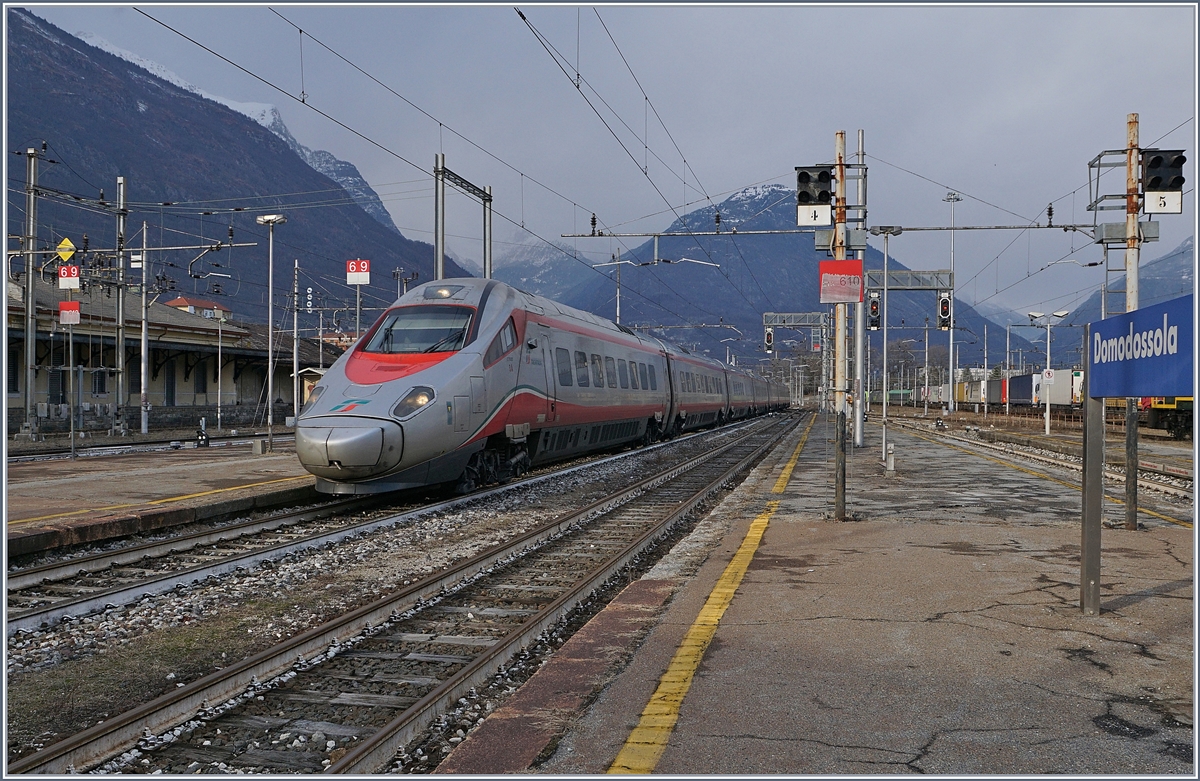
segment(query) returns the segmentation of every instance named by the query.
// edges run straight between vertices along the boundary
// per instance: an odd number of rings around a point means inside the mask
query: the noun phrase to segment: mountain
[[[1189,238],[1167,254],[1154,260],[1140,262],[1138,270],[1138,303],[1142,308],[1190,294],[1194,291],[1195,277],[1195,264],[1193,246],[1193,238]],[[1101,316],[1101,291],[1097,290],[1063,322],[1073,325],[1081,325],[1099,320]],[[1110,315],[1125,312],[1125,274],[1116,275],[1109,273],[1107,310]],[[1121,265],[1123,258],[1123,249],[1117,253],[1110,252],[1110,266]],[[1143,244],[1142,252],[1144,257],[1146,248]]]
[[[831,311],[819,303],[818,262],[830,256],[816,249],[812,234],[786,233],[744,236],[746,231],[795,231],[795,192],[781,184],[746,188],[718,204],[691,211],[664,228],[664,233],[715,232],[719,213],[721,236],[663,236],[659,242],[659,258],[677,262],[637,267],[622,264],[621,323],[631,326],[667,326],[650,332],[724,359],[727,345],[746,362],[762,358],[762,312],[793,313]],[[615,315],[615,273],[613,268],[593,269],[576,259],[568,247],[555,248],[542,245],[498,257],[496,276],[520,287],[605,316]],[[1005,324],[989,320],[962,299],[955,301],[959,366],[982,365],[984,324],[988,326],[988,359],[991,366],[1004,360]],[[930,290],[890,294],[889,341],[917,340],[915,350],[923,352],[926,319],[935,324],[936,293]],[[641,264],[654,262],[654,246],[651,240],[622,253],[622,259]],[[948,335],[934,327],[928,330],[932,356],[947,357]],[[777,343],[797,341],[806,352],[811,334],[776,331]],[[868,246],[864,265],[869,269],[883,268],[882,252]],[[1012,350],[1032,348],[1024,337],[1012,333]],[[882,347],[880,332],[869,332],[876,352]],[[674,326],[699,323],[717,327],[682,329]],[[892,257],[891,269],[907,268]]]
[[[433,278],[433,246],[403,237],[355,167],[325,152],[309,150],[292,138],[272,106],[217,101],[172,79],[83,41],[21,9],[8,9],[7,109],[9,150],[24,156],[25,149],[47,144],[37,183],[44,193],[38,204],[39,248],[55,246],[65,236],[81,247],[84,234],[90,235],[90,254],[80,253],[75,260],[86,266],[105,265],[116,240],[116,178],[125,177],[128,190],[127,242],[140,248],[142,221],[147,222],[149,247],[189,246],[197,249],[150,253],[157,273],[181,292],[233,297],[231,308],[253,319],[266,320],[268,232],[253,216],[281,212],[289,220],[274,230],[277,307],[290,291],[292,260],[299,259],[303,287],[312,287],[319,307],[353,306],[356,292],[345,285],[345,260],[360,258],[372,260],[372,285],[362,289],[365,312],[394,300],[393,267],[418,271],[422,280]],[[9,226],[23,226],[25,199],[18,194],[7,201]],[[228,240],[231,229],[235,243],[256,242],[254,247],[223,248],[196,260],[203,246]],[[467,274],[451,259],[446,262],[447,275]],[[10,166],[20,188],[22,163]]]

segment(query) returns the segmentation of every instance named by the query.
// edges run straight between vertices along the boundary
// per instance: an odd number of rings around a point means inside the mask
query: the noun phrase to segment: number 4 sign
[[[370,285],[370,261],[363,259],[356,259],[346,261],[347,285]]]

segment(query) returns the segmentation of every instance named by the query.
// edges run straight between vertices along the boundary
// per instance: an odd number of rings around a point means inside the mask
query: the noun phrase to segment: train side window
[[[567,349],[561,348],[556,348],[555,356],[558,372],[558,380],[560,386],[569,386],[573,385],[571,359],[570,353]]]
[[[638,363],[638,373],[642,389],[657,389],[656,383],[650,383],[649,378],[653,376],[652,374],[648,375],[647,365],[643,363]],[[649,371],[653,372],[653,367],[651,366]]]
[[[578,387],[589,387],[588,370],[588,361],[586,353],[579,351],[575,351],[575,363]]]
[[[652,363],[648,367],[648,372],[649,386],[651,390],[657,390],[656,368]],[[640,371],[645,371],[647,367],[643,367]],[[643,373],[643,384],[645,381],[645,376]],[[645,387],[644,383],[643,387]]]
[[[591,374],[593,386],[599,388],[604,387],[604,370],[602,357],[597,354],[591,354]]]
[[[621,389],[629,389],[629,372],[627,362],[623,359],[618,359],[617,362],[620,384]]]
[[[606,356],[604,359],[605,370],[607,378],[607,385],[611,388],[616,388],[618,384],[618,380],[616,367],[614,359]]]
[[[483,363],[485,368],[491,366],[512,349],[516,343],[516,330],[513,322],[510,317],[494,339],[485,353]]]
[[[629,366],[630,382],[632,389],[639,389],[638,374],[638,364],[634,361],[630,359]]]

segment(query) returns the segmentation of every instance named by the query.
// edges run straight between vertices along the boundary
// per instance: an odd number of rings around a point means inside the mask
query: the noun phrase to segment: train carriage
[[[751,389],[748,415],[779,407],[767,383],[603,319],[491,280],[468,278],[426,283],[398,299],[359,341],[328,370],[299,414],[296,431],[297,452],[302,465],[317,477],[317,490],[329,493],[373,493],[452,482],[462,490],[520,475],[533,465],[633,443],[645,443],[728,420],[733,412],[731,381]],[[746,392],[735,400],[745,410]]]

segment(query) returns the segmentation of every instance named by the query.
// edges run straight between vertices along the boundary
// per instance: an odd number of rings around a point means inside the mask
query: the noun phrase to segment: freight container
[[[1054,381],[1051,385],[1046,386],[1051,406],[1072,406],[1072,386],[1070,373],[1058,371],[1056,371]],[[1040,403],[1042,405],[1046,404],[1044,395]]]
[[[1082,406],[1083,398],[1084,371],[1080,370],[1072,371],[1072,404],[1075,406]]]
[[[1032,374],[1022,375],[1009,378],[1008,383],[1008,390],[1009,404],[1017,406],[1037,406],[1040,402],[1041,381],[1042,377],[1041,372]]]
[[[986,399],[989,404],[1005,404],[1008,400],[1008,383],[1007,379],[1001,378],[991,379],[987,381],[987,394]]]

